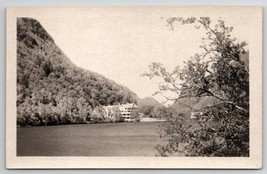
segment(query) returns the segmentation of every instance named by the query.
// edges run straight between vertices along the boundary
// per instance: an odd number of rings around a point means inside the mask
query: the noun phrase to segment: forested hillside
[[[18,18],[17,21],[17,113],[19,125],[47,125],[77,123],[82,123],[91,119],[91,115],[94,108],[105,105],[110,105],[118,103],[136,102],[136,95],[128,89],[96,73],[78,67],[71,62],[55,43],[53,39],[41,25],[38,21],[28,18]],[[94,58],[90,58],[93,62]]]
[[[153,98],[151,97],[146,97],[144,98],[137,98],[137,106],[140,107],[149,106],[162,105],[160,103]]]

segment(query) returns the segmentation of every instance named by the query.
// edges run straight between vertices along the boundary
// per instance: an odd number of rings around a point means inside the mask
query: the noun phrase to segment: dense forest
[[[91,120],[92,116],[93,110],[102,106],[123,103],[136,103],[137,95],[125,87],[96,73],[78,67],[71,62],[55,43],[53,39],[37,20],[28,18],[18,18],[17,21],[17,124],[21,126],[30,125],[51,125],[77,123],[83,123]]]

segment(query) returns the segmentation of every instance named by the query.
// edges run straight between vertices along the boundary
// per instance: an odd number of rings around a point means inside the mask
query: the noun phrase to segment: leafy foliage
[[[93,72],[75,66],[57,46],[51,36],[45,30],[37,20],[26,18],[18,18],[17,21],[17,116],[18,114],[17,124],[22,126],[29,125],[52,125],[59,124],[82,123],[89,121],[92,117],[92,113],[95,108],[107,105],[111,105],[117,103],[136,103],[136,95],[131,91],[125,87],[120,85]]]
[[[148,106],[150,105],[146,106],[142,106],[139,111],[141,113],[145,116],[143,117],[147,117],[154,118],[163,119],[168,111],[168,108],[163,105],[158,105],[150,106],[152,105]]]
[[[210,18],[206,17],[185,19],[180,17],[167,19],[168,24],[173,31],[175,21],[182,25],[189,24],[194,25],[196,29],[204,29],[206,36],[202,38],[202,53],[198,53],[185,62],[185,66],[181,69],[178,65],[173,72],[168,72],[164,66],[160,63],[153,63],[150,67],[150,72],[143,74],[150,78],[160,77],[164,83],[159,86],[159,90],[154,93],[164,95],[165,92],[173,92],[175,97],[166,97],[166,101],[171,100],[181,103],[195,112],[201,112],[196,120],[189,119],[188,115],[175,113],[166,117],[171,121],[163,129],[163,135],[170,137],[167,145],[158,145],[157,148],[161,156],[177,155],[192,156],[249,156],[249,76],[248,61],[244,61],[243,57],[247,55],[245,50],[246,42],[237,43],[235,38],[230,37],[233,27],[226,27],[224,20],[218,20],[217,24],[213,25]],[[196,107],[185,102],[184,98],[191,100],[202,99],[205,97],[211,100],[202,103],[201,107]],[[207,105],[207,103],[212,103],[212,105]]]

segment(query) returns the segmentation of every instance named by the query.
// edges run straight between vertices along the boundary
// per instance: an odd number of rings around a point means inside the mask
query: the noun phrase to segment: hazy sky
[[[140,77],[141,74],[149,70],[148,67],[152,62],[162,62],[170,71],[177,65],[182,65],[182,62],[199,51],[199,47],[203,34],[203,30],[197,30],[191,25],[179,26],[172,32],[166,25],[166,21],[160,17],[184,16],[182,14],[191,17],[189,11],[182,12],[178,10],[160,10],[140,8],[138,9],[121,8],[114,10],[107,8],[105,10],[96,8],[92,9],[82,8],[78,10],[69,8],[59,9],[54,8],[49,10],[31,9],[22,13],[26,17],[31,17],[37,19],[41,24],[51,35],[54,39],[56,43],[68,57],[73,62],[80,67],[94,71],[127,87],[133,91],[140,97],[144,97],[151,96],[157,88],[158,82],[150,80],[144,77]],[[227,11],[224,13],[220,13],[222,17],[230,26],[234,26],[234,33],[238,38],[245,39],[248,43],[248,36],[246,33],[246,16],[242,15],[234,15]],[[213,16],[218,18],[218,14],[209,15],[208,12],[199,13],[208,16]],[[162,97],[156,97],[161,103]]]

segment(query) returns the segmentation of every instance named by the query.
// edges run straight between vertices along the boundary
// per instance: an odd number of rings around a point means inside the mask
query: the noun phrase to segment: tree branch
[[[235,106],[236,108],[245,112],[249,112],[247,109],[237,105],[237,104],[231,101],[227,100],[224,99],[216,95],[210,91],[208,90],[205,91],[208,93],[213,97],[220,100],[221,101],[225,103],[231,104]]]

